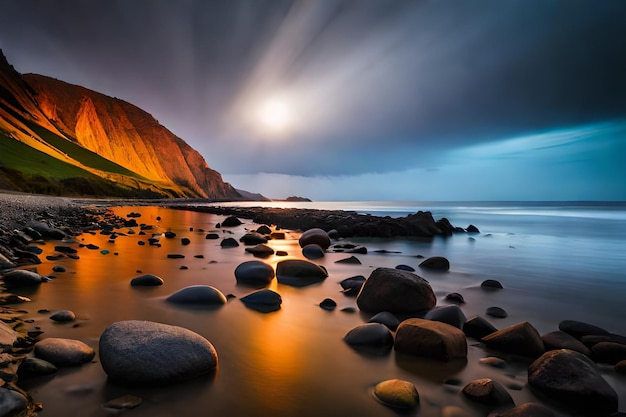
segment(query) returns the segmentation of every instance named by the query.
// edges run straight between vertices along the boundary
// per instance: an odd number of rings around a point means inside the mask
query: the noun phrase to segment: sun
[[[271,131],[278,132],[284,131],[292,124],[292,116],[289,105],[283,99],[273,98],[263,102],[258,114],[259,119],[263,126]]]

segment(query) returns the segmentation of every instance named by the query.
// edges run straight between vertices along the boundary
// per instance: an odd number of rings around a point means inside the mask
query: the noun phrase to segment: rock
[[[261,226],[257,228],[256,232],[260,234],[266,235],[270,235],[272,232],[270,228],[266,225],[261,225]]]
[[[481,285],[482,288],[491,289],[501,289],[503,288],[502,284],[499,281],[495,280],[489,279],[482,282]]]
[[[181,238],[181,244],[184,246],[189,245],[191,242],[189,238]]]
[[[614,368],[615,372],[619,373],[620,374],[626,374],[626,360],[623,360],[615,364]]]
[[[487,417],[556,417],[556,415],[548,408],[542,405],[532,402],[528,402],[504,412],[498,412],[490,413]]]
[[[490,378],[484,378],[472,381],[465,386],[462,390],[462,393],[468,398],[472,400],[483,404],[495,406],[501,406],[507,404],[514,404],[514,401],[504,386],[500,383]]]
[[[480,233],[479,229],[478,229],[475,225],[471,224],[466,228],[466,232],[468,233],[472,233],[472,234],[476,233]]]
[[[276,251],[276,256],[288,256],[288,252],[286,251],[278,250],[280,251]]]
[[[479,316],[474,316],[466,321],[463,326],[463,330],[467,337],[471,337],[480,340],[484,337],[499,330],[483,318]]]
[[[503,309],[499,307],[495,306],[493,306],[487,308],[485,314],[496,318],[504,318],[508,317],[508,313]]]
[[[23,270],[14,270],[3,276],[4,284],[5,288],[10,289],[24,287],[29,287],[36,286],[40,284],[45,281],[45,278],[39,274],[31,271]]]
[[[591,356],[591,351],[580,341],[569,334],[562,331],[554,331],[541,336],[543,342],[546,350],[567,349],[573,350],[581,353],[587,356]]]
[[[419,394],[414,384],[405,380],[395,379],[390,379],[377,384],[374,389],[374,395],[381,403],[390,407],[402,409],[410,409],[416,407],[419,403]]]
[[[164,233],[164,237],[168,239],[174,239],[172,238],[176,237],[176,233],[171,231],[167,231]]]
[[[465,335],[462,331],[455,327],[445,323],[415,318],[411,318],[401,322],[397,329],[394,347],[396,351],[413,355],[433,358],[445,361],[449,361],[458,358],[465,358],[467,355],[467,344]]]
[[[58,366],[68,366],[79,365],[91,361],[95,355],[95,351],[83,342],[77,340],[60,338],[48,338],[37,342],[34,346],[34,352],[37,357]]]
[[[242,263],[236,267],[234,273],[237,283],[246,285],[259,286],[264,286],[269,284],[274,277],[274,270],[271,265],[265,263],[260,261],[248,261]]]
[[[319,259],[324,257],[325,253],[323,249],[319,245],[315,244],[308,244],[302,248],[302,255],[308,259]]]
[[[343,339],[345,343],[356,349],[363,348],[382,348],[386,351],[390,350],[394,343],[392,334],[387,327],[379,323],[369,323],[367,324],[360,325],[352,329],[345,335]]]
[[[626,345],[621,344],[612,342],[601,342],[592,346],[591,351],[591,358],[596,362],[601,363],[605,363],[609,364],[614,365],[621,361],[626,360]]]
[[[611,386],[605,381],[592,361],[581,353],[565,349],[548,351],[531,364],[528,369],[528,383],[535,390],[571,409],[588,416],[602,416],[607,415],[618,410],[618,396]]]
[[[473,417],[473,414],[471,414],[467,411],[464,409],[457,406],[449,405],[442,407],[441,412],[441,417]]]
[[[218,356],[212,344],[202,336],[185,328],[153,322],[132,320],[114,323],[106,329],[100,337],[99,350],[102,367],[111,380],[126,383],[140,384],[174,383],[209,374],[215,371],[218,364]]]
[[[221,226],[224,227],[235,227],[240,225],[243,224],[237,217],[233,216],[228,216],[225,220],[221,222]]]
[[[257,245],[267,243],[268,239],[264,236],[260,234],[256,233],[246,233],[238,240],[241,242],[245,245]]]
[[[450,293],[445,296],[445,300],[451,302],[459,304],[464,304],[465,302],[464,298],[461,294],[457,292],[452,292],[454,293]]]
[[[275,250],[270,247],[264,244],[259,244],[251,248],[245,248],[245,252],[251,253],[256,257],[265,258],[270,256],[276,252],[273,251]]]
[[[21,376],[39,376],[52,374],[58,371],[57,367],[51,363],[42,359],[37,358],[33,357],[25,357],[18,369],[18,374]]]
[[[540,336],[536,329],[529,322],[522,322],[497,331],[482,338],[487,347],[509,353],[537,358],[545,352],[545,348]]]
[[[316,244],[320,246],[324,251],[329,248],[330,244],[330,238],[327,233],[323,230],[319,228],[313,228],[306,231],[301,235],[299,239],[299,243],[302,248],[310,244]]]
[[[159,286],[164,284],[164,280],[161,278],[152,274],[144,274],[131,279],[130,284],[132,286]]]
[[[604,329],[588,323],[572,320],[564,320],[559,323],[559,330],[563,331],[567,333],[580,340],[583,336],[592,335],[598,335],[607,336],[611,334]]]
[[[485,357],[487,358],[482,358],[478,361],[482,364],[496,368],[503,369],[507,367],[507,362],[502,359],[495,357]]]
[[[407,271],[411,272],[415,272],[415,268],[412,267],[408,265],[402,264],[400,264],[396,266],[395,269]]]
[[[54,250],[57,252],[68,254],[76,254],[78,251],[74,248],[67,246],[62,245],[58,245],[54,247]]]
[[[210,307],[217,307],[226,304],[227,300],[223,293],[214,287],[206,285],[192,285],[184,288],[170,295],[166,300],[171,303],[187,305],[194,305]]]
[[[0,322],[0,346],[12,347],[17,340],[18,333],[13,330],[10,326],[1,321]]]
[[[270,238],[274,240],[283,240],[287,237],[286,236],[285,232],[277,231],[275,231],[270,234]]]
[[[266,313],[279,310],[281,308],[282,300],[281,296],[277,293],[268,289],[264,289],[250,294],[242,298],[241,299],[245,306],[254,310]]]
[[[357,275],[358,276],[349,277],[339,282],[343,290],[344,295],[351,296],[357,296],[366,280],[365,276]]]
[[[328,277],[327,271],[321,267],[305,260],[285,260],[278,263],[276,269],[276,275],[279,283],[296,287],[301,287],[321,282]]]
[[[419,264],[419,267],[426,269],[429,269],[441,271],[448,271],[450,268],[450,264],[448,259],[444,257],[438,256],[434,256],[426,259]]]
[[[463,329],[463,326],[466,320],[466,317],[463,312],[458,306],[454,305],[447,305],[449,306],[435,307],[428,312],[423,318],[429,320],[437,321],[449,324],[460,329]]]
[[[5,256],[1,253],[0,254],[0,270],[16,268],[16,264],[11,261]]]
[[[320,308],[324,309],[325,310],[330,311],[334,310],[337,306],[337,303],[333,300],[329,298],[326,298],[319,304]]]
[[[61,273],[66,272],[66,268],[64,266],[60,265],[56,265],[52,267],[52,271],[59,273]]]
[[[167,254],[167,258],[170,259],[184,259],[185,257],[185,255],[181,254]]]
[[[239,245],[239,243],[233,238],[226,238],[221,241],[220,246],[223,248],[231,248],[238,247]]]
[[[356,300],[359,308],[364,311],[372,313],[387,311],[396,314],[410,314],[434,307],[436,303],[436,298],[428,281],[411,272],[388,268],[376,268],[365,282]]]
[[[0,416],[6,417],[13,416],[20,416],[25,415],[28,408],[28,401],[24,395],[17,391],[4,388],[0,388]]]
[[[137,407],[142,404],[142,399],[138,397],[131,395],[125,395],[106,402],[102,405],[106,408],[120,409],[132,409]]]
[[[371,317],[368,321],[368,323],[380,323],[384,325],[392,331],[396,331],[397,327],[399,326],[400,322],[396,316],[391,313],[387,312],[380,312]]]
[[[50,318],[51,320],[62,323],[71,322],[75,320],[76,318],[75,313],[69,310],[60,310],[51,315]]]
[[[335,262],[335,263],[346,264],[360,265],[361,263],[361,261],[357,258],[354,256],[349,256],[351,257],[341,259],[336,261]]]
[[[205,237],[206,240],[216,240],[220,238],[219,234],[215,233],[208,233]]]

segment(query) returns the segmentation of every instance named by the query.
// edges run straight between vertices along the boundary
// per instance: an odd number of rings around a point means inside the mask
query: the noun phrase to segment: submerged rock
[[[278,263],[276,269],[276,274],[278,282],[282,284],[298,287],[301,287],[321,282],[328,277],[327,271],[320,266],[304,260],[286,260]]]
[[[280,294],[268,289],[264,289],[250,294],[242,298],[241,299],[245,306],[254,310],[266,313],[279,310],[281,308],[282,300]]]
[[[163,285],[164,282],[162,278],[152,274],[143,274],[145,275],[138,276],[132,279],[131,278],[130,286],[158,286]]]
[[[397,379],[391,379],[378,383],[374,389],[374,395],[381,403],[394,408],[405,409],[410,409],[416,407],[419,403],[420,399],[419,394],[415,385],[408,381]]]
[[[60,310],[51,315],[50,318],[51,320],[62,323],[71,322],[75,320],[76,318],[75,313],[69,310]]]
[[[223,293],[214,287],[206,285],[192,285],[184,288],[170,295],[166,300],[171,303],[187,305],[197,305],[211,307],[226,304],[227,300]]]
[[[438,256],[434,256],[426,259],[419,264],[419,267],[426,269],[441,271],[448,271],[450,268],[450,263],[448,259],[444,257]]]
[[[132,320],[114,323],[105,330],[100,338],[99,346],[100,358],[103,369],[112,380],[127,383],[174,383],[209,374],[215,371],[218,364],[218,356],[213,346],[207,339],[185,328],[153,322]]]
[[[95,351],[90,347],[84,343],[78,340],[59,338],[47,338],[36,343],[34,347],[34,352],[37,357],[58,366],[66,366],[79,365],[91,361],[95,355]]]

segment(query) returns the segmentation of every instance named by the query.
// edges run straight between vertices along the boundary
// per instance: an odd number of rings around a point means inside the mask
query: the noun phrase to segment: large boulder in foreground
[[[602,416],[607,415],[618,410],[618,396],[611,386],[605,381],[592,361],[581,353],[566,349],[548,351],[531,364],[528,369],[528,382],[531,387],[553,400],[560,401],[563,405],[589,416]]]
[[[99,348],[100,359],[103,369],[112,380],[124,383],[174,383],[209,374],[215,370],[218,364],[217,354],[212,344],[202,336],[185,328],[153,322],[132,320],[114,323],[106,329],[100,337]]]
[[[394,347],[396,351],[417,356],[428,357],[446,361],[452,360],[458,358],[465,358],[467,355],[467,343],[465,335],[461,330],[446,323],[415,318],[411,318],[401,322],[397,329]]]
[[[358,306],[361,310],[372,313],[387,311],[394,314],[409,314],[432,308],[436,303],[436,297],[428,281],[411,272],[407,271],[389,268],[376,268],[365,282],[356,300]]]
[[[286,260],[278,263],[276,267],[276,276],[279,283],[286,285],[301,287],[321,282],[328,277],[327,271],[323,268],[310,262],[303,260]]]

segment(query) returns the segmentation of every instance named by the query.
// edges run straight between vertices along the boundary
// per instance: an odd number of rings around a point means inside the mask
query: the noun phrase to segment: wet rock
[[[106,408],[120,409],[132,409],[137,407],[142,404],[142,399],[138,397],[131,395],[125,395],[106,402],[102,405]]]
[[[189,238],[181,238],[181,244],[184,246],[189,245],[191,242]]]
[[[569,334],[578,339],[588,335],[600,335],[607,336],[611,334],[604,329],[594,325],[583,322],[572,320],[564,320],[559,323],[559,330],[563,331]]]
[[[514,401],[504,386],[500,383],[490,378],[484,378],[475,380],[469,383],[462,389],[462,393],[468,398],[472,400],[483,404],[495,406],[501,406],[507,404],[514,404]]]
[[[480,233],[479,229],[478,229],[475,225],[471,224],[466,228],[466,232],[468,233],[472,233],[472,234],[476,233]]]
[[[336,261],[335,262],[335,263],[344,264],[361,265],[361,261],[357,258],[354,256],[349,256],[351,257],[341,259]]]
[[[76,249],[68,246],[60,245],[58,245],[54,247],[54,249],[55,251],[66,254],[74,254],[78,252]]]
[[[614,368],[615,372],[619,373],[620,374],[626,374],[626,360],[623,360],[615,364]]]
[[[218,364],[218,356],[213,346],[207,339],[185,328],[153,322],[132,320],[128,321],[117,322],[108,327],[100,337],[99,348],[100,359],[103,369],[112,380],[127,383],[174,383],[209,374],[215,371]]]
[[[482,364],[496,368],[503,369],[507,367],[507,362],[502,359],[495,357],[485,357],[487,358],[482,358],[478,361]]]
[[[144,274],[131,279],[130,284],[132,286],[159,286],[164,284],[164,280],[156,275],[150,274]]]
[[[529,402],[530,403],[525,403],[519,406],[503,412],[498,412],[490,413],[487,417],[556,417],[556,414],[546,407],[537,403]]]
[[[573,350],[581,353],[587,356],[591,356],[591,351],[580,341],[569,334],[562,331],[554,331],[541,336],[543,342],[546,350],[567,349]]]
[[[481,285],[482,288],[491,289],[501,289],[504,287],[503,286],[499,281],[491,279],[489,279],[482,282]]]
[[[326,298],[319,304],[320,308],[324,309],[325,310],[330,311],[334,310],[337,306],[337,303],[333,300],[329,298]]]
[[[471,417],[474,415],[472,414],[460,407],[451,405],[448,405],[441,408],[441,417]]]
[[[419,264],[419,267],[426,269],[436,270],[441,271],[448,271],[450,268],[450,264],[448,259],[444,257],[438,256],[434,256],[426,259]]]
[[[237,283],[256,286],[264,286],[269,284],[274,277],[274,270],[271,265],[265,263],[260,261],[248,261],[242,263],[236,267],[234,273]]]
[[[546,351],[542,340],[536,329],[529,322],[522,322],[497,331],[482,338],[487,347],[509,353],[532,357],[538,357]]]
[[[228,216],[222,223],[221,221],[221,226],[224,227],[235,227],[240,225],[243,224],[236,216]]]
[[[591,358],[595,361],[599,363],[605,363],[609,364],[614,365],[621,361],[626,360],[626,345],[621,344],[612,342],[601,342],[594,345],[591,349]]]
[[[281,308],[282,300],[281,296],[277,293],[268,289],[262,289],[264,290],[257,291],[241,298],[241,300],[245,306],[254,310],[266,313],[279,310]]]
[[[5,346],[12,347],[17,340],[18,333],[13,330],[10,326],[1,321],[0,322],[0,346]]]
[[[548,351],[532,363],[528,369],[528,383],[533,389],[571,409],[588,416],[603,416],[618,411],[618,396],[611,386],[605,381],[592,361],[581,353],[565,349]]]
[[[239,243],[233,238],[226,238],[221,241],[220,246],[223,248],[231,248],[238,247],[239,245]]]
[[[280,251],[276,251],[276,256],[288,256],[288,252],[286,251],[278,250]]]
[[[419,394],[414,384],[408,381],[397,379],[390,379],[377,384],[374,389],[374,396],[383,404],[393,408],[404,409],[410,409],[416,407],[420,402]]]
[[[493,306],[487,308],[485,314],[496,318],[504,318],[508,317],[508,313],[503,309],[499,307],[495,306]]]
[[[327,232],[319,228],[313,228],[308,230],[307,230],[301,235],[299,239],[299,243],[302,248],[310,244],[316,244],[320,246],[324,251],[329,248],[330,244],[330,238]]]
[[[390,350],[394,343],[392,334],[385,325],[378,323],[368,323],[366,324],[360,325],[352,329],[345,335],[343,339],[345,343],[355,348],[368,348],[385,348],[385,350]]]
[[[392,331],[396,331],[397,327],[399,326],[400,322],[396,316],[391,313],[387,312],[380,312],[371,317],[368,321],[368,323],[380,323],[384,325]]]
[[[56,312],[50,316],[50,319],[56,322],[62,323],[73,322],[76,318],[75,313],[70,310],[61,310]]]
[[[266,225],[262,225],[256,229],[256,232],[260,234],[266,235],[270,235],[272,232],[270,228]]]
[[[435,307],[428,312],[423,318],[429,320],[437,321],[449,324],[462,330],[464,324],[466,321],[466,317],[462,310],[458,306],[454,305],[447,305],[449,306]]]
[[[0,416],[13,416],[24,415],[28,407],[28,401],[24,395],[14,390],[4,388],[0,388]]]
[[[339,282],[343,290],[344,295],[351,296],[357,296],[366,280],[365,276],[357,275],[358,276],[349,277]]]
[[[497,331],[498,329],[482,317],[478,316],[474,316],[467,320],[463,326],[463,330],[467,337],[471,337],[479,340],[488,335]]]
[[[220,238],[219,234],[215,233],[208,233],[205,237],[206,240],[216,240]]]
[[[11,261],[5,256],[1,253],[0,254],[0,270],[16,268],[16,264]]]
[[[316,244],[307,244],[309,245],[305,245],[302,249],[302,255],[308,259],[318,259],[323,258],[325,254],[323,248]]]
[[[167,257],[169,259],[181,259],[185,258],[185,255],[181,254],[168,254]]]
[[[286,260],[278,263],[276,269],[276,274],[278,282],[282,284],[298,287],[301,287],[321,282],[328,277],[327,271],[320,266],[304,260]]]
[[[34,346],[34,350],[35,356],[57,366],[69,366],[78,365],[89,362],[94,358],[95,354],[93,349],[81,341],[72,339],[56,338],[48,338],[37,342]]]
[[[183,288],[167,297],[167,301],[175,304],[203,306],[210,307],[217,307],[226,304],[227,300],[223,293],[214,287],[206,285],[194,285]]]
[[[61,273],[66,272],[66,268],[64,266],[60,265],[56,265],[52,267],[52,271],[59,273]]]
[[[286,237],[285,232],[275,231],[270,234],[270,238],[274,240],[284,240]]]
[[[268,257],[275,253],[274,251],[275,250],[270,247],[264,244],[259,244],[251,248],[245,248],[245,251],[254,255],[255,257],[264,258]]]
[[[58,368],[53,364],[45,360],[33,357],[26,357],[19,366],[18,373],[21,376],[39,376],[52,374],[58,371]]]
[[[45,278],[39,274],[35,272],[24,270],[14,270],[3,276],[3,279],[5,288],[10,289],[25,287],[31,287],[39,285],[46,280]]]
[[[467,355],[467,344],[465,335],[462,331],[455,327],[445,323],[415,318],[410,318],[400,323],[396,332],[396,336],[394,347],[396,351],[417,356],[428,357],[446,361],[452,360],[456,358],[465,358]]]
[[[164,237],[168,239],[174,239],[172,238],[176,237],[176,233],[171,231],[167,231],[164,233]]]
[[[408,265],[402,264],[395,266],[395,269],[407,271],[411,272],[415,272],[415,268],[412,267]]]
[[[459,304],[464,304],[465,302],[464,298],[461,294],[457,292],[452,292],[454,293],[450,293],[445,296],[445,300],[451,302]]]
[[[396,314],[410,314],[434,307],[436,303],[436,298],[428,281],[411,272],[388,268],[376,268],[365,282],[357,298],[357,304],[361,310],[373,313],[387,311]]]
[[[268,239],[264,236],[260,234],[256,233],[246,233],[241,237],[239,241],[243,243],[245,245],[257,245],[267,243]]]

